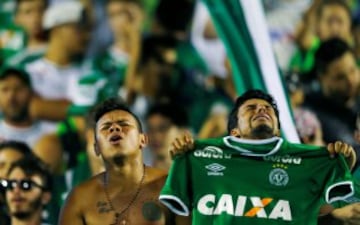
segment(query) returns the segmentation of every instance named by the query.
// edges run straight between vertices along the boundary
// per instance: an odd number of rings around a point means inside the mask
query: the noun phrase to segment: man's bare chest
[[[158,200],[159,190],[152,190],[147,188],[140,191],[136,199],[134,200],[131,194],[124,196],[109,196],[109,200],[105,193],[100,193],[96,196],[94,196],[94,200],[87,204],[83,214],[83,220],[85,225],[126,225],[130,224],[143,225],[165,225],[168,211],[161,204]]]

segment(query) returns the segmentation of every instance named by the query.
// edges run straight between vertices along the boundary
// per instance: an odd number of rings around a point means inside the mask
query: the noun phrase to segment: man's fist
[[[327,149],[329,152],[331,157],[335,157],[336,154],[343,154],[345,157],[350,168],[351,169],[355,166],[356,160],[356,154],[352,146],[340,141],[336,141],[335,143],[330,143],[327,145]]]
[[[176,138],[172,143],[172,147],[173,148],[169,149],[169,153],[172,159],[173,158],[177,155],[182,154],[190,150],[194,147],[194,140],[190,132],[185,132],[183,136],[179,137]]]

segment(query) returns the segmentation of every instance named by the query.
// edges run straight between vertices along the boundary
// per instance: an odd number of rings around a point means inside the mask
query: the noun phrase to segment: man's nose
[[[120,131],[120,126],[119,126],[115,124],[113,124],[110,128],[110,132],[115,132],[118,131],[116,132]]]
[[[266,110],[266,106],[262,105],[258,105],[258,112],[265,112]]]
[[[15,195],[15,193],[18,194],[22,191],[20,187],[18,186],[20,185],[15,185],[10,191],[14,193]]]

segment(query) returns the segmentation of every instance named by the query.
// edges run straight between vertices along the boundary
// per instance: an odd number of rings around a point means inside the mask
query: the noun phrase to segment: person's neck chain
[[[143,173],[138,187],[134,195],[127,205],[121,211],[117,211],[114,206],[113,202],[111,201],[110,196],[107,189],[108,183],[106,180],[106,173],[104,173],[103,179],[103,185],[104,191],[106,198],[111,210],[114,212],[115,212],[114,218],[114,222],[111,224],[109,225],[128,225],[129,223],[130,222],[126,219],[128,218],[121,218],[128,210],[133,204],[137,198],[141,190],[141,188],[144,182],[145,174],[145,165],[143,165]]]

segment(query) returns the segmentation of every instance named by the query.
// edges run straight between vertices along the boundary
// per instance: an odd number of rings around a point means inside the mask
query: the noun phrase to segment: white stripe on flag
[[[280,75],[276,65],[276,62],[272,48],[264,13],[260,0],[239,0],[243,10],[248,29],[252,38],[258,58],[266,89],[275,99],[276,99],[280,113],[281,129],[287,140],[299,143],[299,139],[290,111],[286,96],[280,79]]]

